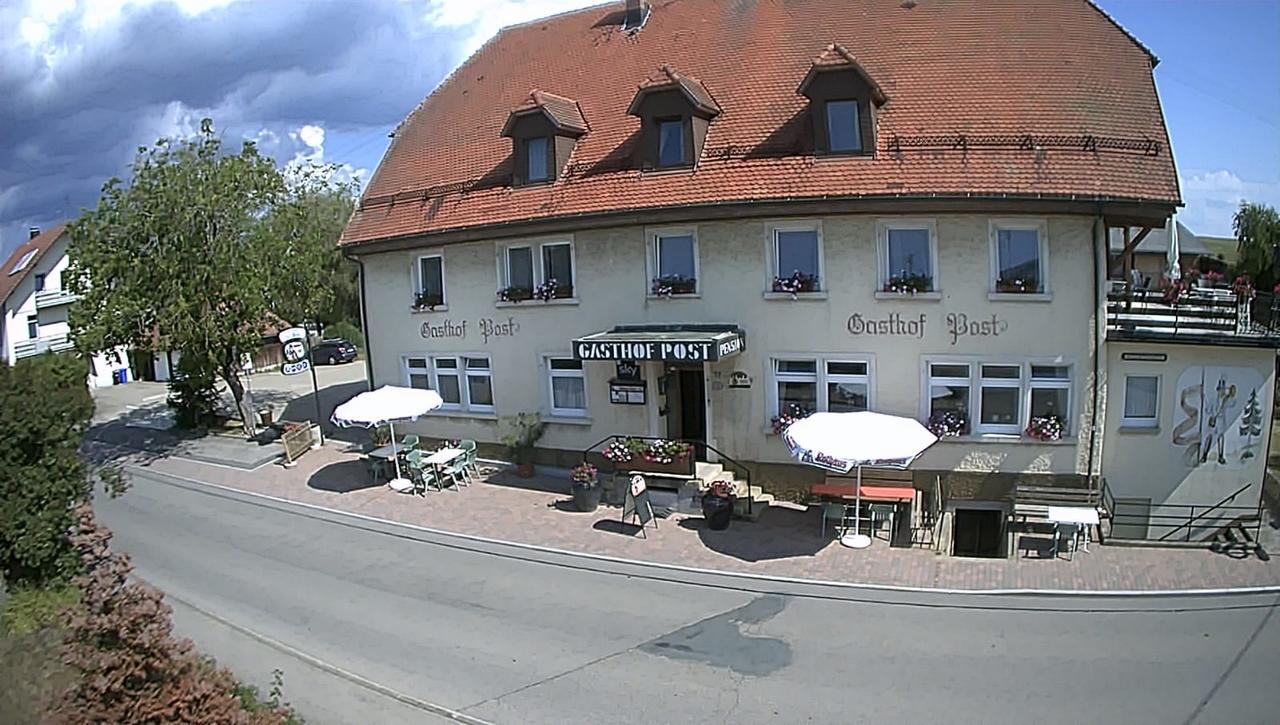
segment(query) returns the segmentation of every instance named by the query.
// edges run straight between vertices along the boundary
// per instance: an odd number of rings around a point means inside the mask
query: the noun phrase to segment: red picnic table
[[[876,501],[903,502],[910,502],[914,500],[915,488],[907,486],[901,487],[864,485],[861,488],[861,498]],[[819,483],[811,486],[810,490],[812,495],[853,499],[857,497],[856,484]]]

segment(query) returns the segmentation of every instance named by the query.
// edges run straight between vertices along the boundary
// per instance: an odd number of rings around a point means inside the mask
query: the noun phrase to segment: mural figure
[[[1257,370],[1240,367],[1209,367],[1193,366],[1185,369],[1180,376],[1176,388],[1176,401],[1182,417],[1173,430],[1171,443],[1180,449],[1185,464],[1190,468],[1205,466],[1240,468],[1256,455],[1253,450],[1261,433],[1261,407],[1258,397],[1263,382]],[[1249,401],[1242,406],[1241,396],[1242,391],[1249,391]]]
[[[1207,462],[1215,445],[1217,449],[1217,462],[1222,465],[1227,463],[1224,455],[1225,435],[1232,419],[1231,414],[1236,403],[1237,387],[1227,383],[1226,377],[1219,377],[1214,396],[1204,401],[1206,405],[1206,435],[1202,441],[1201,463]]]

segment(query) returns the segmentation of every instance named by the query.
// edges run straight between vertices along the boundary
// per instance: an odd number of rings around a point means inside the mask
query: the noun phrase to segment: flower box
[[[674,475],[692,475],[694,468],[694,451],[692,445],[685,442],[661,439],[649,440],[638,438],[617,439],[601,452],[602,456],[615,464],[617,470],[636,471]]]
[[[1033,278],[1014,278],[1010,279],[1000,278],[996,282],[996,291],[1001,293],[1022,294],[1040,293],[1041,289],[1040,285],[1037,279]]]
[[[435,308],[444,304],[444,300],[442,295],[430,294],[424,292],[415,294],[412,307],[413,311],[425,311],[434,310]]]
[[[669,297],[675,295],[686,295],[696,293],[696,279],[679,275],[668,275],[652,279],[651,294],[658,297]]]
[[[818,279],[817,275],[810,275],[797,271],[787,277],[775,277],[772,284],[772,292],[791,294],[794,298],[798,294],[818,291]]]
[[[680,476],[692,476],[694,472],[694,458],[690,455],[682,459],[678,459],[669,463],[662,463],[648,460],[638,457],[634,458],[630,461],[618,464],[621,470]]]
[[[883,288],[883,292],[902,294],[914,294],[932,291],[933,286],[931,277],[925,275],[911,274],[903,274],[889,277],[886,281]]]
[[[499,290],[497,294],[499,300],[505,302],[516,302],[532,300],[534,296],[534,289],[525,287],[507,287]]]

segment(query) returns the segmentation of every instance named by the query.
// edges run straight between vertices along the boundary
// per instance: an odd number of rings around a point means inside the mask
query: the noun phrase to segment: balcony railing
[[[64,289],[52,289],[37,292],[35,296],[35,307],[39,309],[69,304],[79,298],[76,294]]]
[[[14,355],[16,359],[20,359],[37,355],[47,352],[63,352],[73,349],[73,344],[66,335],[58,335],[17,342],[14,346]]]
[[[1192,289],[1176,295],[1162,291],[1135,289],[1127,284],[1115,283],[1108,292],[1107,305],[1108,338],[1124,340],[1236,341],[1244,345],[1280,341],[1280,304],[1275,295],[1268,293],[1239,294],[1231,289]]]

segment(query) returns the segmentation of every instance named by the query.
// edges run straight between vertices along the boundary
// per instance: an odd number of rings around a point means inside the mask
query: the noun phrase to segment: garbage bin
[[[259,411],[260,418],[262,426],[270,426],[273,421],[273,410],[270,408],[266,408]]]
[[[112,385],[124,384],[123,375],[124,371],[121,369],[117,369],[112,371]]]

